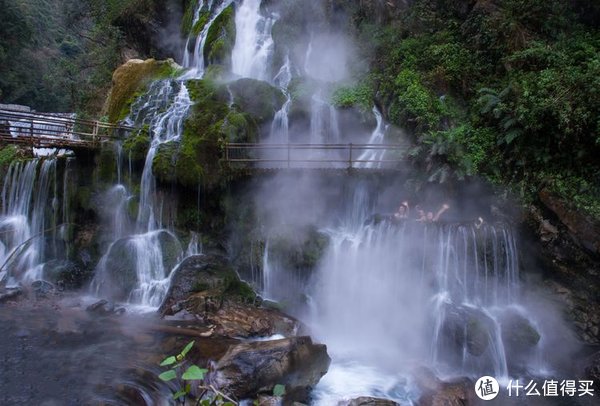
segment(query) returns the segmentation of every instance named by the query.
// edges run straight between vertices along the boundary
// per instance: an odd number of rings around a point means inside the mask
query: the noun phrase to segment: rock
[[[391,400],[377,398],[369,397],[360,397],[347,402],[340,402],[337,406],[396,406],[400,404]]]
[[[582,211],[573,209],[565,202],[544,188],[539,194],[540,199],[544,205],[556,215],[563,224],[567,227],[569,231],[581,245],[585,249],[596,255],[600,254],[600,225],[590,217],[585,215]]]
[[[596,382],[600,382],[600,352],[598,352],[589,357],[586,361],[586,365],[584,368],[584,378],[588,380],[592,380]]]
[[[95,276],[102,279],[100,293],[111,300],[118,301],[126,301],[130,293],[137,285],[137,264],[138,255],[148,255],[146,251],[160,249],[162,256],[162,264],[166,273],[176,265],[178,256],[182,253],[181,245],[175,236],[169,232],[165,230],[141,236],[122,238],[113,243],[99,265],[103,274]]]
[[[229,84],[229,89],[233,95],[234,102],[240,109],[240,110],[249,114],[255,119],[258,124],[263,124],[271,121],[277,111],[281,109],[286,100],[284,95],[281,90],[265,82],[253,79],[245,78]]]
[[[512,354],[516,354],[531,350],[531,348],[536,346],[541,338],[540,334],[538,332],[532,325],[530,321],[522,315],[515,311],[507,311],[500,319],[502,339],[507,351]]]
[[[43,298],[55,293],[56,289],[52,283],[42,280],[37,280],[33,282],[32,281],[31,286],[36,297],[37,298]]]
[[[249,398],[256,398],[259,393],[272,393],[276,384],[286,385],[286,394],[296,393],[300,396],[307,395],[309,390],[315,386],[328,369],[331,360],[327,353],[325,345],[313,343],[310,337],[295,337],[278,340],[243,343],[232,347],[216,364],[210,378],[222,391],[240,399]],[[305,399],[289,399],[286,395],[286,401],[304,401]]]
[[[23,292],[21,288],[10,288],[4,290],[0,289],[0,303],[2,303],[16,299],[23,294]]]
[[[235,44],[236,35],[235,16],[235,8],[233,4],[227,6],[214,21],[208,31],[203,51],[205,61],[211,64],[230,65],[231,61],[231,52]]]
[[[72,289],[78,288],[82,286],[88,276],[77,264],[71,261],[52,260],[45,263],[43,268],[44,276],[49,282],[53,283],[61,289],[65,288]]]
[[[0,288],[2,288],[5,286],[8,279],[8,275],[7,271],[0,271]]]
[[[100,316],[106,316],[113,315],[120,316],[126,313],[126,309],[122,307],[116,308],[113,303],[111,303],[103,299],[87,307],[86,310],[88,312]]]
[[[109,121],[114,123],[126,117],[129,113],[129,109],[131,104],[135,98],[136,93],[145,87],[150,81],[171,76],[180,68],[173,60],[157,61],[154,59],[141,60],[137,59],[131,59],[116,69],[112,78],[112,87],[106,102],[104,109],[108,115]]]
[[[171,308],[195,293],[204,293],[205,297],[221,298],[226,293],[231,300],[235,297],[251,301],[255,300],[255,294],[249,286],[242,286],[238,276],[232,268],[226,258],[216,255],[195,255],[187,258],[174,270],[171,279],[171,284],[163,302],[159,308],[159,313],[163,315],[172,314]],[[233,292],[237,286],[239,292]],[[181,310],[184,306],[178,306]]]
[[[283,400],[281,397],[271,396],[262,395],[258,397],[258,406],[282,406],[283,404]]]
[[[266,337],[278,334],[285,336],[291,336],[295,334],[299,326],[297,321],[274,309],[266,309],[254,306],[235,304],[228,304],[214,313],[208,313],[205,317],[205,321],[209,324],[216,326],[215,333],[222,336],[247,338],[252,337]]]
[[[449,357],[453,356],[458,359],[462,359],[463,349],[466,347],[468,353],[474,356],[481,356],[489,346],[490,338],[494,328],[494,321],[478,309],[460,306],[449,306],[445,311],[446,316],[442,326],[441,334],[443,337],[446,346],[445,355]]]
[[[413,374],[417,386],[423,394],[416,403],[417,406],[463,406],[469,404],[474,404],[474,396],[475,394],[472,388],[475,383],[467,378],[460,378],[456,380],[446,382],[439,379],[428,368],[419,368]]]

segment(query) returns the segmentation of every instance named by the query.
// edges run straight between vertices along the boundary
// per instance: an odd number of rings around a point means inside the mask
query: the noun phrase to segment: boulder
[[[507,351],[512,354],[522,353],[529,350],[537,345],[541,338],[539,333],[527,318],[515,311],[507,311],[500,319],[501,331],[502,339]]]
[[[416,403],[417,406],[462,406],[474,403],[474,397],[475,393],[472,389],[474,382],[466,378],[460,378],[450,381],[441,381],[433,372],[426,368],[420,368],[413,372],[414,381],[422,394]]]
[[[294,319],[275,309],[262,308],[260,299],[248,284],[240,280],[236,272],[232,269],[228,260],[220,255],[195,255],[187,258],[177,267],[171,279],[171,285],[163,302],[159,308],[159,313],[163,316],[171,316],[178,313],[195,315],[207,325],[213,326],[214,333],[219,336],[242,338],[271,336],[277,334],[288,336],[295,335],[300,324]]]
[[[232,347],[216,364],[210,378],[222,391],[240,399],[255,398],[262,393],[272,393],[275,385],[280,384],[286,386],[286,393],[304,397],[318,382],[327,371],[331,361],[327,353],[325,345],[313,343],[310,337],[295,337],[278,340],[241,343]],[[285,401],[303,401],[307,399],[289,399],[287,395]]]
[[[177,313],[172,307],[185,300],[193,294],[203,293],[202,298],[217,298],[218,303],[225,294],[230,299],[236,298],[242,300],[254,301],[256,296],[250,287],[242,283],[226,258],[216,255],[195,255],[187,258],[179,264],[172,275],[170,287],[163,302],[159,308],[159,313],[164,315]]]
[[[11,288],[7,289],[0,289],[0,303],[2,303],[10,301],[15,300],[18,298],[23,294],[23,290],[20,288]]]
[[[223,10],[219,16],[214,20],[208,31],[203,51],[205,61],[209,64],[229,65],[231,62],[231,55],[236,39],[235,8],[232,4]]]
[[[44,280],[37,280],[31,283],[31,287],[34,293],[36,298],[43,298],[47,297],[56,293],[56,289],[53,284]]]
[[[253,79],[244,78],[227,85],[233,96],[234,104],[238,106],[241,111],[249,114],[255,119],[258,124],[263,124],[271,121],[277,111],[281,109],[286,100],[284,95],[281,90],[265,82]]]
[[[174,75],[180,68],[173,60],[159,61],[152,59],[143,60],[135,59],[131,59],[116,69],[112,78],[112,87],[106,102],[104,109],[108,116],[109,122],[116,122],[126,117],[129,113],[130,106],[136,96],[150,81],[162,78],[166,78]]]

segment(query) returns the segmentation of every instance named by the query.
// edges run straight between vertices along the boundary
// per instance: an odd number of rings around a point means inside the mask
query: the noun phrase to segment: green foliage
[[[10,164],[16,160],[19,156],[19,152],[18,148],[14,145],[8,145],[0,148],[0,173],[5,173]]]
[[[237,403],[223,400],[227,397],[222,393],[216,390],[211,386],[204,386],[204,382],[205,376],[208,370],[192,364],[188,366],[186,358],[188,354],[194,346],[195,341],[190,341],[179,354],[170,356],[164,359],[159,365],[170,369],[158,375],[158,378],[165,382],[169,382],[178,380],[179,387],[177,391],[173,393],[173,399],[183,405],[186,405],[186,398],[190,397],[192,386],[191,382],[199,382],[203,393],[202,397],[196,400],[196,404],[204,406],[233,406]]]
[[[218,17],[214,21],[210,27],[207,34],[204,50],[204,58],[211,64],[219,64],[228,65],[231,57],[231,52],[235,43],[236,32],[235,23],[235,9],[233,4],[224,9]]]
[[[372,87],[368,84],[363,82],[355,86],[347,87],[341,87],[335,90],[332,96],[332,104],[339,108],[359,107],[364,113],[370,111],[373,103],[374,96]]]
[[[286,394],[286,390],[284,385],[278,384],[274,386],[273,392],[273,396],[280,397],[284,396]]]
[[[134,161],[143,161],[147,154],[148,150],[150,146],[151,137],[149,133],[149,125],[144,125],[144,126],[129,136],[123,143],[123,151]]]

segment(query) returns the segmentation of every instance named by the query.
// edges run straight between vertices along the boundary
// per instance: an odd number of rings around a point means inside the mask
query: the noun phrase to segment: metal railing
[[[92,120],[76,119],[74,115],[30,112],[16,110],[0,109],[0,142],[42,148],[91,149],[99,147],[102,142],[123,138],[128,133],[135,129],[131,127]]]
[[[291,143],[285,144],[225,143],[225,160],[231,167],[238,168],[273,169],[284,168],[346,169],[396,169],[406,156],[407,146],[395,144],[300,144]]]

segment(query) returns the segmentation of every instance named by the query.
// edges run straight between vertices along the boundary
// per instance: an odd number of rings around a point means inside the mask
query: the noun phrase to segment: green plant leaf
[[[191,342],[186,345],[186,346],[178,356],[177,358],[183,358],[186,356],[193,346],[195,342],[196,341],[191,341]]]
[[[273,390],[273,395],[277,397],[281,397],[281,396],[285,395],[286,391],[285,386],[280,384],[276,384]]]
[[[207,369],[202,369],[195,365],[192,365],[186,370],[182,376],[183,381],[184,380],[200,380],[204,379],[204,376],[207,371]]]
[[[164,381],[169,381],[174,379],[177,378],[176,372],[174,370],[171,370],[164,372],[159,375],[159,378]]]
[[[183,390],[179,390],[179,391],[173,394],[173,399],[177,400],[178,399],[183,396],[187,395],[187,392]]]
[[[167,358],[160,363],[160,366],[166,366],[174,364],[176,362],[176,358],[175,356],[171,356]]]

